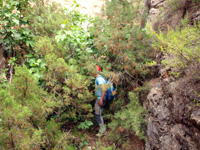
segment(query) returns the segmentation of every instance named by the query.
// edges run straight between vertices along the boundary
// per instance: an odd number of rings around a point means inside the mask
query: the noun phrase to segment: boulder
[[[199,128],[200,126],[200,108],[199,110],[193,111],[191,115],[191,120],[193,120],[198,126]]]
[[[164,78],[162,72],[167,72],[164,70],[160,70],[160,77],[158,81],[152,86],[145,102],[144,106],[149,112],[147,118],[147,124],[146,135],[149,141],[145,145],[146,150],[180,150],[184,149],[187,150],[198,150],[200,147],[200,132],[199,128],[200,122],[200,111],[192,100],[193,99],[191,91],[195,91],[190,87],[200,87],[198,80],[192,80],[188,78],[177,80],[172,80],[169,78]],[[195,88],[195,90],[200,90],[200,88]]]

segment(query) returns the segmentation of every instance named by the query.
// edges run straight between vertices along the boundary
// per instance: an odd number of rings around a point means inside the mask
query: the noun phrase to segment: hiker
[[[100,75],[101,71],[101,69],[97,64],[96,66],[96,70],[94,74],[95,79],[96,77],[95,84],[95,95],[97,98],[95,104],[95,114],[96,120],[99,126],[99,131],[97,135],[97,136],[101,136],[105,135],[106,131],[106,126],[105,128],[103,117],[102,118],[103,107],[105,106],[106,102],[106,97],[105,95],[107,90],[106,90],[105,86],[106,80]]]

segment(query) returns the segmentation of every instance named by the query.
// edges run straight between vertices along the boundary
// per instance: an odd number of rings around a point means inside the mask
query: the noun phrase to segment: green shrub
[[[39,148],[44,141],[43,131],[45,127],[46,123],[46,118],[52,111],[56,104],[52,101],[52,97],[50,96],[43,90],[37,86],[37,82],[33,76],[29,73],[27,67],[15,67],[16,71],[13,80],[12,85],[7,85],[7,89],[0,88],[0,102],[1,100],[0,112],[2,113],[1,118],[2,119],[0,132],[1,132],[1,143],[4,148],[9,149],[13,148],[16,149],[20,148],[28,149]]]
[[[130,135],[128,131],[134,132],[143,139],[141,125],[144,121],[142,119],[144,110],[140,107],[137,97],[133,94],[129,94],[130,100],[128,100],[128,92],[141,85],[149,71],[144,64],[151,61],[149,58],[150,47],[147,34],[145,30],[140,30],[137,23],[133,22],[137,16],[138,7],[134,9],[136,5],[131,1],[120,1],[120,0],[108,2],[106,13],[107,19],[99,19],[95,22],[87,16],[81,14],[76,10],[77,4],[75,4],[74,10],[61,9],[55,3],[51,5],[44,5],[42,1],[36,0],[34,5],[27,11],[30,33],[35,33],[33,49],[26,56],[25,67],[16,67],[12,85],[7,85],[6,90],[2,88],[0,90],[2,105],[0,108],[0,112],[4,112],[2,118],[0,132],[2,136],[0,140],[5,142],[1,146],[8,149],[12,148],[17,149],[75,149],[87,144],[86,139],[81,140],[82,144],[74,146],[74,136],[66,132],[62,134],[62,126],[69,122],[73,122],[74,130],[78,128],[84,129],[88,129],[92,124],[91,120],[94,119],[92,106],[94,105],[95,97],[89,92],[94,89],[95,78],[91,75],[97,63],[103,68],[103,76],[117,84],[118,94],[116,100],[111,103],[111,111],[106,119],[112,119],[115,111],[115,120],[109,126],[114,129],[120,126],[125,126],[127,131],[121,139],[119,133],[116,137],[123,142],[126,135]],[[88,31],[81,26],[86,22],[94,23],[94,28],[88,26]],[[45,84],[39,84],[42,80]],[[134,117],[131,113],[135,113]]]
[[[94,58],[92,55],[92,50],[88,48],[91,43],[90,33],[83,28],[82,24],[92,20],[85,15],[83,15],[76,11],[77,4],[73,6],[74,8],[71,12],[66,9],[59,9],[55,7],[57,10],[51,15],[50,9],[54,9],[53,6],[43,5],[40,1],[36,1],[36,5],[33,11],[30,16],[31,17],[40,10],[41,10],[39,15],[31,21],[39,21],[40,24],[32,24],[31,29],[39,35],[35,39],[34,50],[35,54],[28,58],[26,63],[32,73],[40,79],[41,79],[46,83],[42,85],[48,89],[49,93],[55,94],[58,106],[57,107],[52,115],[58,121],[65,123],[69,121],[83,121],[92,117],[93,117],[92,111],[93,111],[92,107],[91,102],[94,98],[89,89],[92,87],[91,82],[94,78],[90,75],[88,75],[89,66],[94,63]],[[55,19],[50,17],[54,15],[60,16]],[[46,23],[44,28],[42,29],[39,27],[43,26],[44,22]],[[55,21],[55,27],[51,23],[51,21]],[[52,29],[56,32],[50,33]],[[45,28],[48,24],[50,28]],[[60,15],[64,10],[64,14]],[[48,10],[44,10],[45,7]],[[38,20],[39,17],[42,20]]]
[[[129,93],[129,97],[130,103],[126,105],[123,109],[115,113],[114,118],[114,119],[109,125],[109,126],[112,130],[111,140],[119,140],[118,137],[120,138],[122,143],[123,141],[124,143],[123,138],[124,137],[134,133],[141,139],[146,139],[145,135],[144,134],[144,130],[143,126],[144,126],[146,121],[144,117],[145,113],[145,111],[144,109],[139,102],[137,94],[130,92]],[[121,129],[119,128],[123,128],[124,132],[123,131],[123,135],[120,135],[120,131],[117,129]],[[117,135],[118,132],[118,136]]]
[[[103,12],[102,18],[97,18],[94,22],[94,26],[91,30],[94,35],[94,40],[96,43],[97,55],[102,56],[102,55],[106,58],[106,62],[111,64],[111,68],[116,72],[120,73],[120,76],[123,81],[123,86],[128,88],[129,90],[138,87],[138,81],[142,81],[149,72],[149,68],[144,65],[147,62],[151,62],[151,48],[150,44],[149,37],[144,29],[141,30],[137,19],[138,15],[139,6],[139,2],[124,0],[126,1],[116,0],[111,1],[106,1],[106,5]],[[134,80],[131,82],[129,81]]]
[[[28,69],[24,66],[25,67],[16,67],[15,76],[14,74],[12,85],[7,85],[6,89],[0,87],[0,95],[1,107],[0,105],[1,121],[0,134],[2,135],[0,138],[0,146],[4,149],[35,149],[46,148],[51,149],[55,147],[65,147],[70,144],[73,139],[70,133],[62,133],[61,129],[61,124],[56,122],[52,118],[49,122],[47,119],[50,114],[58,107],[58,103],[55,101],[55,97],[45,91],[40,87],[38,85],[37,81],[34,76],[30,74]],[[59,143],[63,143],[59,145]]]
[[[49,0],[45,1],[46,2],[39,0],[34,0],[34,3],[32,7],[27,10],[26,15],[30,24],[29,29],[36,35],[43,36],[54,37],[56,33],[61,27],[61,25],[68,17],[69,16],[65,9],[63,8],[57,3],[56,2],[50,3]]]
[[[106,1],[106,5],[103,9],[102,16],[96,18],[94,22],[94,26],[90,29],[94,36],[95,48],[95,52],[100,61],[104,61],[107,66],[101,65],[105,68],[104,76],[105,76],[117,85],[117,96],[114,101],[110,105],[109,112],[105,112],[105,114],[109,113],[109,115],[105,115],[105,118],[112,120],[113,116],[113,113],[118,112],[114,116],[118,118],[113,125],[119,123],[117,122],[124,121],[120,119],[121,112],[129,114],[131,110],[123,110],[126,106],[128,107],[130,102],[128,99],[128,92],[137,89],[145,83],[145,77],[149,74],[150,70],[146,64],[150,63],[153,56],[151,52],[151,45],[150,38],[145,29],[140,29],[140,22],[138,19],[138,13],[140,6],[138,1],[128,0],[112,0],[110,1]],[[123,138],[121,138],[120,134],[118,140],[121,140],[123,143]],[[132,124],[127,121],[127,126]],[[138,122],[138,131],[140,126]],[[111,124],[110,128],[112,128]],[[143,109],[140,110],[143,111]]]
[[[197,65],[200,61],[200,49],[199,44],[200,46],[200,39],[199,41],[200,34],[199,25],[194,26],[186,25],[185,26],[181,28],[179,27],[178,26],[176,30],[168,29],[168,31],[166,34],[162,33],[157,34],[157,33],[151,30],[151,34],[155,37],[156,41],[154,45],[155,47],[164,53],[166,57],[162,62],[165,65],[171,67],[186,69],[188,67],[192,65],[193,66]]]

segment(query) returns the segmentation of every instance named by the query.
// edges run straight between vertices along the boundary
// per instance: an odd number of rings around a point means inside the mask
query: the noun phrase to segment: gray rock
[[[195,122],[199,127],[200,125],[200,108],[199,110],[193,111],[191,115],[191,120],[195,121]]]
[[[168,118],[170,115],[169,109],[167,107],[163,106],[159,106],[157,110],[158,115],[158,119],[161,120],[163,120],[168,119]]]
[[[156,7],[164,5],[165,1],[166,0],[150,0],[151,7]]]
[[[179,143],[175,138],[173,138],[171,134],[163,136],[160,138],[161,144],[161,150],[180,150],[181,149],[181,145]]]
[[[182,124],[177,124],[170,130],[172,131],[170,131],[173,137],[173,138],[177,139],[177,141],[181,144],[182,148],[182,149],[189,150],[198,150],[198,149],[195,144],[191,137],[186,133],[189,133],[189,129],[185,126]]]
[[[156,19],[160,13],[160,10],[156,8],[152,8],[149,10],[149,14],[148,17],[147,22],[151,24],[152,22],[156,20]]]
[[[154,119],[150,117],[148,120],[147,131],[147,136],[150,138],[148,138],[150,145],[147,144],[147,146],[150,146],[152,150],[152,146],[154,148],[157,148],[158,150],[159,146],[159,139],[158,141],[159,137],[159,131],[157,129],[158,123],[156,123]]]

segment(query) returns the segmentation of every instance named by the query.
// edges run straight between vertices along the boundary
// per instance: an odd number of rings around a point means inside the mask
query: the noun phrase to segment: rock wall
[[[143,105],[149,112],[147,118],[148,122],[147,123],[146,133],[148,140],[145,145],[145,150],[196,150],[200,149],[200,79],[191,77],[188,73],[184,78],[179,79],[175,79],[168,76],[168,69],[160,69],[160,77],[153,81],[157,81],[151,89]],[[174,0],[174,4],[169,2],[173,0],[145,0],[145,4],[146,8],[148,14],[147,23],[151,25],[155,31],[161,30],[162,32],[166,32],[168,27],[174,28],[180,24],[181,20],[188,16],[189,18],[190,24],[192,24],[196,21],[200,21],[200,2],[192,3],[192,0]]]
[[[193,0],[144,0],[144,3],[147,8],[148,17],[147,19],[147,23],[151,25],[155,31],[161,30],[163,32],[167,30],[168,26],[172,28],[175,28],[179,23],[180,25],[181,20],[188,16],[191,23],[192,25],[194,22],[195,21],[200,21],[200,2],[193,3]]]
[[[199,106],[200,102],[200,98],[197,93],[200,93],[200,79],[196,79],[187,77],[176,81],[172,78],[164,78],[161,76],[156,84],[150,91],[144,104],[144,106],[149,112],[147,119],[148,120],[146,133],[147,133],[148,142],[146,142],[145,149],[148,150],[196,150],[200,149],[200,110]],[[163,71],[166,73],[166,70]]]

